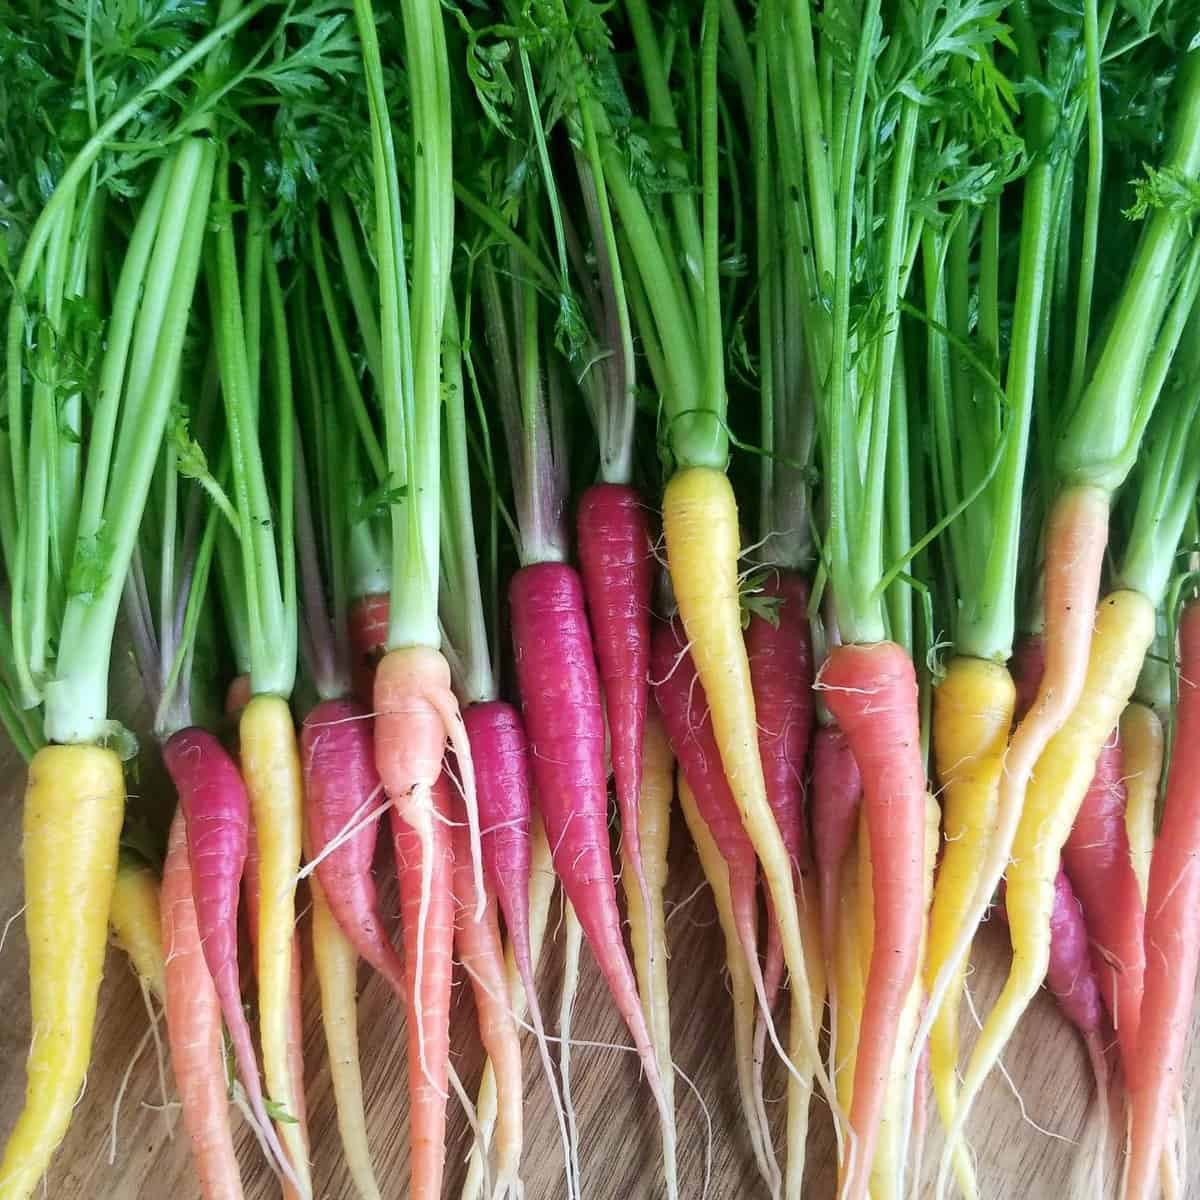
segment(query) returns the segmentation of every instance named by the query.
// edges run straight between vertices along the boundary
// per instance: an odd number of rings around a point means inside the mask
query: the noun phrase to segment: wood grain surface
[[[673,830],[669,925],[672,1025],[675,1060],[695,1088],[677,1084],[681,1194],[689,1200],[703,1196],[711,1121],[711,1173],[707,1195],[715,1200],[763,1196],[740,1121],[731,1052],[731,1016],[714,909],[681,822]],[[109,954],[92,1068],[69,1134],[51,1168],[45,1195],[53,1200],[190,1200],[198,1195],[175,1107],[163,1107],[152,1047],[134,1062],[111,1139],[117,1091],[148,1025],[137,985],[121,954]],[[1023,1023],[1005,1058],[1010,1083],[998,1073],[990,1082],[970,1128],[984,1197],[1053,1200],[1096,1197],[1097,1188],[1084,1169],[1095,1157],[1077,1144],[1094,1100],[1082,1047],[1043,991]],[[632,1053],[580,1046],[572,1054],[573,1085],[581,1139],[584,1194],[589,1200],[655,1200],[662,1195],[655,1118]],[[29,1027],[24,933],[21,919],[20,800],[25,772],[7,745],[0,754],[0,925],[12,919],[0,956],[0,1133],[7,1134],[21,1102]],[[360,1032],[371,1141],[381,1187],[388,1200],[408,1195],[404,1017],[379,979],[360,974]],[[306,1071],[317,1196],[330,1200],[352,1200],[355,1194],[340,1159],[333,1103],[313,980],[305,986]],[[564,1193],[554,1119],[532,1046],[526,1045],[527,1200],[549,1200]],[[628,1044],[586,951],[574,1035],[589,1042]],[[1006,961],[1005,931],[992,921],[979,938],[969,989],[982,1012],[995,996]],[[814,1100],[805,1197],[833,1196],[833,1138],[828,1113]],[[457,1069],[473,1089],[482,1062],[469,989],[458,979],[452,1033]],[[279,1196],[279,1186],[263,1166],[246,1126],[235,1116],[248,1200]],[[463,1115],[452,1105],[446,1196],[458,1196],[469,1139]],[[151,769],[138,783],[135,803],[161,819],[170,793]],[[561,963],[556,949],[543,964],[544,1011],[556,1013]],[[931,1104],[931,1130],[920,1196],[933,1195],[929,1177],[941,1142]],[[777,1063],[768,1086],[774,1120],[781,1121],[784,1080]],[[1193,1155],[1187,1194],[1200,1196],[1200,1166]],[[1188,1125],[1196,1130],[1200,1101],[1188,1087]],[[1116,1195],[1116,1146],[1105,1194]],[[1200,1073],[1200,1054],[1192,1053],[1187,1082]],[[384,889],[385,910],[395,914],[394,889]]]

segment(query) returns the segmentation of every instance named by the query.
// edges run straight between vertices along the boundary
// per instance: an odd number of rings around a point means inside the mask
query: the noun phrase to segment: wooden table
[[[93,1065],[71,1129],[51,1169],[46,1195],[54,1200],[190,1200],[198,1195],[176,1109],[163,1110],[153,1052],[144,1051],[133,1068],[116,1125],[116,1161],[109,1161],[114,1102],[121,1080],[148,1025],[137,987],[123,957],[113,951],[104,981]],[[990,1081],[971,1127],[984,1197],[1020,1200],[1090,1200],[1096,1193],[1079,1166],[1092,1159],[1071,1141],[1080,1135],[1093,1094],[1081,1045],[1044,992],[1035,1002],[1005,1058],[1012,1085],[998,1074]],[[703,889],[669,921],[674,1057],[705,1101],[713,1129],[710,1198],[762,1197],[739,1116],[730,1048],[730,1006],[722,972],[722,944],[710,895]],[[631,1053],[579,1047],[571,1058],[580,1132],[584,1194],[591,1200],[650,1200],[662,1196],[655,1117]],[[384,986],[364,970],[361,975],[360,1022],[371,1144],[385,1197],[407,1196],[406,1073],[402,1016]],[[20,1107],[29,1034],[23,922],[13,920],[0,959],[0,1133],[6,1133]],[[314,981],[309,977],[305,1003],[307,1084],[317,1197],[350,1200],[356,1195],[342,1166]],[[528,1200],[550,1200],[563,1194],[556,1129],[533,1049],[526,1046],[526,1183]],[[9,751],[0,756],[0,924],[18,912],[21,901],[19,805],[24,774]],[[677,1085],[681,1194],[691,1200],[702,1196],[706,1142],[706,1117],[683,1082]],[[588,1041],[628,1044],[586,951],[574,1036]],[[818,1099],[813,1106],[805,1196],[819,1198],[833,1195],[833,1136],[827,1113]],[[1005,934],[995,921],[980,936],[970,988],[978,1004],[990,1005],[1006,962]],[[461,981],[457,986],[452,1034],[459,1072],[473,1089],[482,1067],[471,998]],[[248,1200],[279,1196],[279,1189],[253,1146],[247,1127],[236,1118]],[[676,902],[690,896],[702,878],[684,830],[675,828],[669,897]],[[468,1142],[464,1119],[452,1104],[446,1196],[457,1196]],[[544,966],[544,1011],[557,1013],[559,959],[552,953]],[[940,1142],[932,1107],[926,1175],[935,1163]],[[151,794],[168,795],[158,779],[141,780],[142,804]],[[1189,1193],[1200,1197],[1200,1155],[1193,1155]],[[769,1099],[783,1095],[782,1070],[769,1073]],[[1189,1097],[1189,1126],[1196,1129],[1200,1102],[1194,1089]],[[1189,1062],[1189,1082],[1200,1074],[1199,1051]],[[394,895],[384,894],[388,912],[395,912]],[[927,1178],[920,1195],[933,1195]],[[1108,1194],[1117,1194],[1111,1170]]]

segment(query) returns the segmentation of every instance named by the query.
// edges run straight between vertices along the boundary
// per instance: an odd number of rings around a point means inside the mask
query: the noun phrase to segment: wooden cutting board
[[[104,980],[92,1068],[71,1128],[50,1172],[46,1194],[52,1200],[192,1200],[198,1193],[175,1107],[164,1108],[152,1045],[133,1060],[149,1024],[138,989],[124,957],[112,951]],[[703,1196],[707,1152],[712,1151],[708,1196],[716,1200],[767,1195],[758,1182],[737,1104],[731,1044],[731,1009],[722,970],[722,943],[710,897],[681,824],[673,835],[669,926],[673,1054],[695,1090],[677,1081],[681,1194],[689,1200]],[[998,1074],[989,1082],[971,1126],[983,1197],[1028,1200],[1094,1200],[1098,1191],[1081,1166],[1095,1159],[1076,1144],[1095,1099],[1082,1046],[1044,992],[1029,1012],[1005,1058],[1010,1083]],[[573,1092],[578,1115],[584,1194],[590,1200],[654,1200],[663,1195],[655,1114],[630,1052],[579,1046],[572,1053]],[[24,772],[7,745],[0,752],[0,926],[13,917],[0,959],[0,1135],[6,1135],[20,1106],[28,1041],[26,947],[21,919],[20,800]],[[404,1017],[379,979],[360,974],[360,1030],[371,1143],[384,1197],[405,1198],[408,1178]],[[314,980],[306,973],[306,1078],[317,1197],[351,1200],[356,1195],[342,1165]],[[534,1050],[526,1046],[526,1183],[528,1200],[549,1200],[564,1194],[556,1128]],[[628,1045],[597,972],[585,955],[573,1036],[585,1042]],[[813,1100],[805,1197],[832,1197],[835,1174],[832,1128],[825,1108]],[[981,1012],[992,1002],[1007,961],[1005,932],[994,921],[980,937],[969,988]],[[452,1035],[457,1069],[473,1092],[482,1064],[469,991],[461,981],[456,985]],[[280,1195],[244,1124],[235,1116],[248,1200]],[[458,1197],[469,1139],[461,1112],[451,1105],[446,1196]],[[542,970],[544,1012],[556,1015],[561,975],[560,935]],[[1198,1128],[1200,1096],[1191,1085],[1200,1075],[1198,1036],[1186,1078],[1189,1127]],[[785,1077],[776,1063],[766,1088],[773,1121],[782,1124]],[[940,1138],[932,1105],[922,1196],[929,1196]],[[159,778],[142,778],[138,804],[170,796]],[[1195,1154],[1187,1194],[1200,1196],[1200,1154]],[[126,1072],[129,1080],[114,1123],[115,1102]],[[1116,1195],[1114,1150],[1106,1194]],[[394,893],[384,892],[385,911],[395,913]]]

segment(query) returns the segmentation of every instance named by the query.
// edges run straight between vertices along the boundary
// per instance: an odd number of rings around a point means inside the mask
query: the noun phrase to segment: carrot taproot
[[[270,1098],[298,1120],[301,1111],[303,1079],[294,1078],[292,1044],[293,978],[295,950],[295,888],[300,866],[303,822],[302,781],[295,728],[288,704],[279,696],[261,694],[253,696],[240,716],[239,730],[242,770],[258,845],[259,912],[251,921],[256,933],[256,971],[259,1007],[259,1027],[265,1082]],[[300,1125],[282,1122],[279,1132],[302,1196],[312,1194],[305,1140]]]
[[[1124,1200],[1146,1200],[1153,1196],[1174,1105],[1180,1093],[1184,1050],[1194,999],[1197,966],[1200,950],[1195,914],[1200,903],[1200,875],[1195,868],[1200,846],[1200,803],[1197,795],[1200,767],[1200,606],[1193,601],[1185,607],[1179,623],[1180,680],[1175,732],[1161,825],[1150,866],[1145,935],[1147,958],[1137,1066],[1129,1083],[1130,1101],[1129,1150],[1123,1187]]]
[[[837,1009],[830,1015],[835,1025],[831,1035],[831,1063],[842,1111],[850,1111],[853,1101],[866,972],[864,965],[866,957],[862,951],[860,880],[860,854],[847,853],[840,870],[841,882],[836,909],[836,935],[831,952],[832,967],[836,974]]]
[[[565,1116],[550,1054],[534,978],[536,954],[532,944],[531,917],[531,825],[533,821],[528,744],[520,714],[512,706],[499,700],[470,704],[462,714],[476,764],[481,842],[485,874],[503,914],[508,940],[508,955],[515,969],[523,998],[521,1008],[528,1006],[544,1074],[551,1094],[563,1146],[569,1195],[573,1189]],[[481,1084],[479,1117],[484,1143],[490,1143],[496,1115],[483,1111],[484,1088]],[[489,1060],[488,1069],[495,1097],[499,1099],[499,1078]],[[554,875],[540,881],[548,906]],[[472,1173],[482,1168],[477,1155],[472,1154]],[[514,1012],[519,1018],[518,1006],[510,994]],[[506,995],[514,989],[506,983]]]
[[[200,944],[229,1034],[238,1072],[252,1115],[275,1168],[286,1174],[291,1168],[268,1115],[251,1034],[242,1003],[238,956],[238,900],[248,855],[249,831],[249,802],[243,780],[232,758],[214,736],[196,727],[186,727],[173,734],[163,746],[163,760],[179,798],[179,810],[188,829],[186,842],[195,915],[200,932]]]
[[[582,950],[585,935],[583,927],[569,898],[564,895],[562,917],[563,947],[563,979],[559,1002],[558,1034],[559,1050],[559,1069],[568,1135],[568,1152],[570,1156],[571,1172],[578,1194],[583,1195],[582,1172],[579,1157],[579,1137],[571,1083],[572,1035],[574,1007],[579,985]]]
[[[386,649],[391,597],[385,592],[367,594],[354,600],[349,609],[348,618],[353,686],[353,694],[364,705],[371,704],[374,693],[374,680],[378,663]]]
[[[648,927],[653,923],[653,899],[643,865],[638,812],[649,680],[651,609],[655,567],[647,513],[640,496],[628,483],[596,482],[580,497],[576,518],[577,544],[580,568],[609,733],[610,755],[622,828],[621,851],[637,883],[643,924]],[[646,948],[652,959],[656,947],[651,942]]]
[[[161,928],[160,886],[158,877],[148,864],[131,856],[123,856],[119,862],[110,907],[109,919],[115,940],[129,959],[138,977],[160,1001],[164,994],[164,976]]]
[[[778,1040],[766,1004],[766,994],[758,950],[757,865],[753,845],[747,835],[721,763],[706,695],[687,645],[679,617],[669,621],[656,621],[652,636],[651,671],[654,693],[681,778],[686,780],[692,798],[725,865],[731,917],[741,956],[766,1024],[778,1049]],[[750,1061],[738,1067],[750,1073],[752,1103],[743,1113],[753,1141],[762,1147],[767,1185],[777,1188],[769,1131],[760,1091],[756,1091],[754,1065],[754,1033],[749,1042]],[[738,1039],[738,1021],[745,1016],[735,1007],[735,1043]],[[796,1024],[801,1029],[805,1022],[802,1017]],[[780,1056],[791,1061],[780,1048]]]
[[[299,932],[293,932],[287,993],[287,1007],[284,1016],[284,1050],[290,1079],[296,1082],[295,1093],[285,1102],[272,1099],[277,1109],[276,1126],[291,1133],[290,1143],[281,1157],[286,1169],[291,1167],[293,1147],[298,1147],[304,1164],[308,1164],[309,1144],[306,1100],[303,1083],[304,1069],[302,1027],[302,976]],[[248,931],[256,977],[260,974],[260,942],[262,914],[262,880],[259,846],[256,827],[251,822],[248,831],[244,884]],[[298,1182],[285,1168],[283,1182],[284,1200],[293,1200],[302,1195],[303,1182]],[[271,1137],[269,1124],[267,1137]]]
[[[24,1200],[33,1194],[65,1132],[85,1079],[90,1054],[124,811],[125,791],[122,763],[113,751],[90,745],[47,745],[30,762],[23,816],[25,921],[29,948],[31,1039],[24,1106],[7,1143],[0,1167],[0,1196],[5,1200]]]
[[[356,1008],[358,951],[339,923],[328,901],[319,874],[311,879],[313,962],[321,997],[321,1013],[336,1108],[340,1142],[349,1174],[362,1200],[380,1200],[381,1194],[372,1163],[367,1137],[358,1044]]]
[[[710,466],[692,466],[675,471],[663,492],[663,521],[669,569],[685,638],[708,701],[718,753],[745,828],[761,865],[768,890],[775,907],[804,1042],[826,1097],[836,1104],[831,1083],[819,1061],[816,1028],[803,1019],[812,1009],[812,991],[808,979],[799,912],[787,850],[769,805],[758,743],[757,719],[747,653],[742,633],[737,570],[740,542],[736,500],[725,472]]]
[[[320,702],[303,721],[300,737],[300,751],[306,803],[306,830],[326,904],[359,955],[381,975],[402,1001],[405,995],[404,968],[381,919],[372,867],[378,834],[378,821],[369,818],[371,809],[382,800],[382,789],[375,763],[370,712],[357,700],[341,699]]]
[[[674,1072],[671,1056],[670,1008],[668,998],[667,953],[663,896],[667,878],[672,803],[675,789],[675,762],[657,704],[649,699],[643,729],[638,807],[639,831],[643,873],[651,901],[651,921],[647,926],[641,904],[640,887],[632,868],[622,871],[634,964],[641,997],[669,1109],[674,1110]],[[624,858],[625,844],[620,847]]]
[[[923,886],[926,792],[920,742],[916,676],[909,653],[893,642],[837,646],[831,651],[816,680],[826,704],[845,732],[863,779],[862,814],[870,837],[874,920],[870,969],[867,977],[855,1070],[854,1098],[849,1120],[854,1139],[849,1148],[843,1193],[847,1200],[857,1200],[866,1194],[891,1064],[903,1012],[917,969],[924,922]]]
[[[451,851],[453,855],[453,891],[456,903],[454,939],[458,957],[470,979],[478,1016],[480,1039],[494,1070],[497,1086],[498,1108],[492,1143],[496,1157],[492,1200],[506,1200],[523,1194],[520,1171],[523,1137],[523,1094],[521,1054],[517,1028],[509,1008],[495,895],[489,890],[483,917],[478,918],[469,842],[463,811],[448,787],[444,790],[451,827]]]
[[[756,1001],[754,986],[745,960],[731,898],[729,869],[707,822],[701,814],[695,797],[684,773],[680,769],[677,779],[677,791],[683,815],[712,894],[726,945],[726,964],[734,1013],[734,1057],[740,1098],[752,1150],[759,1172],[775,1197],[780,1193],[781,1177],[769,1136],[764,1140],[765,1124],[752,1118],[758,1109],[758,1099],[755,1095],[752,1068],[754,1017]]]
[[[436,1200],[440,1197],[445,1165],[445,1134],[449,1073],[449,1024],[454,926],[453,863],[446,784],[440,772],[441,757],[438,753],[439,774],[424,805],[390,809],[391,826],[400,899],[406,981],[409,991],[409,1019],[407,1025],[409,1072],[410,1170],[409,1196],[414,1200]],[[388,656],[382,662],[376,686],[386,689]],[[424,825],[419,829],[409,820],[407,812]]]
[[[1093,961],[1101,993],[1116,1032],[1127,1075],[1137,1057],[1137,1035],[1145,973],[1144,907],[1133,865],[1127,829],[1123,753],[1115,728],[1097,758],[1094,775],[1062,850],[1062,864],[1082,907],[1092,949]]]
[[[188,1135],[201,1194],[205,1200],[241,1200],[243,1189],[231,1131],[223,1041],[220,1000],[205,958],[193,895],[193,882],[189,859],[186,820],[179,810],[171,826],[163,875],[161,908],[167,1030],[172,1068],[179,1094],[182,1119]]]
[[[1108,595],[1095,612],[1095,626],[1081,698],[1066,722],[1049,740],[1025,795],[1007,879],[1007,905],[1014,958],[1004,989],[988,1017],[968,1063],[958,1113],[948,1135],[939,1182],[939,1194],[944,1186],[945,1153],[952,1153],[960,1138],[973,1102],[1019,1019],[1045,977],[1050,955],[1050,918],[1060,855],[1094,771],[1095,761],[1131,694],[1155,628],[1154,606],[1141,592],[1120,589]],[[1051,640],[1047,637],[1047,671],[1034,708],[1044,704],[1054,656]],[[1002,783],[1000,821],[1005,800]]]
[[[669,1136],[671,1123],[656,1059],[638,997],[635,977],[622,939],[607,828],[607,792],[604,759],[604,728],[598,674],[592,649],[579,575],[561,562],[541,562],[520,568],[509,583],[517,677],[531,750],[535,794],[554,853],[554,865],[624,1021],[633,1038],[663,1123],[664,1136]]]
[[[1149,875],[1154,842],[1155,820],[1164,753],[1164,737],[1162,723],[1155,711],[1148,705],[1136,701],[1127,705],[1120,722],[1120,737],[1124,753],[1124,778],[1126,794],[1126,827],[1132,863],[1144,907],[1147,899]]]
[[[530,1005],[537,1002],[536,994],[531,995],[522,982],[526,974],[531,980],[540,960],[555,884],[551,851],[540,815],[534,810],[529,821],[530,841],[527,901],[521,919],[529,928],[530,970],[524,973],[518,965],[510,928],[505,953],[505,974],[512,1013],[517,1020],[522,1019]],[[495,1071],[491,1063],[487,1062],[481,1079],[476,1106],[480,1135],[473,1144],[461,1200],[476,1200],[481,1193],[484,1169],[481,1147],[486,1148],[497,1120],[498,1098]],[[552,1066],[546,1057],[542,1064],[548,1072],[559,1116],[567,1175],[567,1196],[574,1196],[574,1182],[565,1123]]]
[[[1004,666],[975,657],[955,656],[947,665],[944,677],[933,692],[933,741],[936,770],[941,785],[944,820],[944,848],[935,881],[924,973],[927,988],[932,988],[968,913],[995,814],[1000,777],[1017,695],[1013,678]],[[930,1072],[942,1122],[949,1127],[957,1109],[960,1007],[967,965],[964,959],[946,992],[930,1032]],[[957,1159],[956,1171],[960,1189],[966,1197],[977,1193],[970,1157],[964,1152]]]

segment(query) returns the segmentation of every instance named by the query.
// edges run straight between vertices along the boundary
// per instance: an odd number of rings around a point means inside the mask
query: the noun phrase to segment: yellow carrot
[[[641,865],[650,902],[651,925],[648,929],[638,876],[622,850],[622,881],[626,896],[631,943],[641,999],[659,1067],[667,1110],[674,1115],[674,1069],[672,1063],[663,890],[666,883],[672,800],[674,792],[674,758],[654,700],[649,701],[643,735],[641,786],[639,797],[639,832]],[[674,1194],[677,1182],[668,1179],[668,1192]]]
[[[865,989],[865,963],[870,957],[862,951],[859,915],[862,908],[859,856],[858,852],[848,852],[842,866],[841,889],[838,906],[838,935],[833,954],[833,963],[837,978],[836,1045],[834,1067],[839,1105],[848,1112],[853,1099],[853,1088],[857,1057],[858,1034]]]
[[[160,890],[157,876],[146,863],[123,858],[119,863],[110,907],[109,920],[116,943],[129,959],[137,975],[160,1001],[164,994],[164,968],[161,938]]]
[[[116,753],[93,745],[47,746],[34,756],[29,768],[23,820],[25,919],[30,959],[31,1048],[28,1059],[25,1104],[0,1161],[0,1199],[24,1200],[34,1194],[66,1130],[86,1076],[90,1056],[98,995],[107,945],[107,926],[116,875],[125,797],[123,769]]]
[[[796,1011],[802,1016],[812,1011],[813,1002],[791,864],[767,799],[759,748],[755,706],[742,627],[737,573],[740,542],[737,505],[725,472],[704,466],[677,470],[665,488],[663,507],[664,532],[672,584],[693,659],[708,702],[722,763],[746,830],[758,856],[777,915]],[[816,1023],[799,1020],[801,1041],[828,1098],[836,1106],[836,1098],[818,1054]]]
[[[299,1090],[303,1081],[293,1081],[288,1037],[295,916],[295,883],[300,867],[303,822],[301,770],[293,720],[288,704],[278,696],[257,695],[246,705],[239,722],[242,768],[258,838],[260,889],[257,946],[257,979],[260,1039],[268,1097],[292,1115],[300,1110]],[[305,1194],[311,1194],[311,1178],[301,1130],[297,1124],[281,1121],[277,1128]]]
[[[311,875],[313,960],[321,995],[321,1011],[336,1107],[339,1133],[346,1164],[359,1195],[365,1200],[380,1200],[380,1193],[373,1169],[367,1137],[358,1046],[356,1002],[358,955],[331,912],[317,876]]]
[[[1126,823],[1132,863],[1144,906],[1147,896],[1150,864],[1155,834],[1155,817],[1160,779],[1163,765],[1164,741],[1162,723],[1153,709],[1147,705],[1135,702],[1127,705],[1120,722],[1120,736],[1124,765],[1126,793]]]
[[[531,954],[532,965],[536,971],[543,946],[555,884],[551,851],[540,816],[534,811],[530,826],[531,852],[529,893]],[[483,1169],[480,1146],[486,1151],[492,1139],[498,1115],[498,1095],[493,1064],[488,1060],[485,1064],[476,1101],[476,1115],[479,1133],[470,1153],[467,1175],[460,1200],[477,1200],[482,1191]],[[506,946],[505,971],[510,1006],[516,1019],[522,1020],[527,1012],[527,1001],[511,946]]]
[[[677,779],[678,795],[682,812],[712,894],[726,944],[726,959],[733,1005],[735,1038],[734,1056],[737,1069],[739,1094],[746,1119],[753,1152],[760,1172],[775,1196],[779,1193],[780,1175],[765,1123],[755,1119],[760,1107],[753,1080],[753,1045],[756,1004],[755,992],[735,920],[727,865],[696,805],[695,800],[681,771]]]
[[[1078,704],[1040,756],[1028,788],[1007,876],[1007,905],[1014,959],[1004,988],[988,1018],[969,1061],[958,1112],[950,1129],[939,1172],[938,1195],[944,1194],[948,1155],[956,1152],[973,1101],[1029,1003],[1042,984],[1049,963],[1051,914],[1060,854],[1091,781],[1097,756],[1117,723],[1133,689],[1155,631],[1154,607],[1140,592],[1121,590],[1111,593],[1098,607],[1085,680]]]
[[[925,971],[926,986],[932,988],[969,913],[997,809],[999,781],[1014,712],[1015,688],[1007,667],[977,658],[957,656],[948,663],[945,677],[933,694],[933,743],[938,777],[941,785],[945,845],[934,888]],[[967,964],[964,959],[957,967],[932,1026],[930,1038],[930,1072],[941,1118],[948,1128],[953,1122],[957,1106],[960,1003]],[[975,1197],[977,1189],[969,1154],[961,1153],[956,1158],[957,1182],[964,1197]]]

